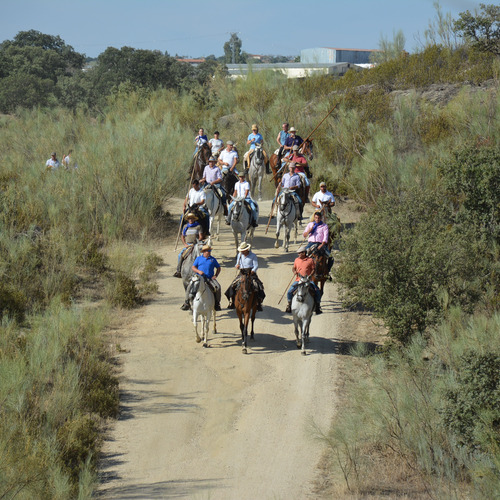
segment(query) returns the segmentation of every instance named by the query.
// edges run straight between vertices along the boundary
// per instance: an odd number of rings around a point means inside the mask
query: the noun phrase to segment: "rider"
[[[218,157],[218,156],[224,148],[224,146],[223,142],[219,137],[219,133],[220,132],[216,131],[214,133],[214,137],[208,141],[209,144],[211,148],[211,155],[216,158]]]
[[[301,146],[303,142],[303,140],[300,136],[296,135],[296,130],[293,126],[289,130],[289,137],[286,139],[284,147],[284,151],[287,155],[288,156],[292,153],[292,149],[294,145]]]
[[[280,130],[276,139],[277,142],[279,147],[279,153],[277,152],[276,154],[282,154],[284,145],[286,141],[290,135],[288,131],[289,125],[286,121],[282,125],[282,130]]]
[[[242,242],[238,248],[238,255],[235,267],[242,272],[248,271],[254,283],[254,285],[258,292],[258,301],[257,310],[262,312],[262,303],[265,297],[264,287],[257,275],[258,265],[258,261],[257,256],[251,251],[251,245],[246,242]],[[236,293],[240,279],[238,275],[233,281],[226,291],[225,294],[229,301],[228,309],[235,309],[234,301],[234,297]]]
[[[187,223],[183,227],[181,234],[181,239],[184,245],[179,254],[178,257],[177,269],[173,276],[181,279],[181,267],[184,255],[188,255],[184,252],[199,240],[200,242],[203,238],[203,230],[201,226],[198,221],[198,219],[194,213],[191,212],[186,215]]]
[[[220,185],[222,181],[222,175],[221,170],[217,167],[216,163],[216,159],[213,157],[209,157],[209,165],[205,166],[203,174],[203,177],[200,182],[208,184],[213,186],[214,190],[221,200],[224,210],[224,215],[227,216],[226,198],[226,194]]]
[[[295,172],[295,168],[296,168],[294,163],[288,164],[289,172],[285,173],[282,178],[281,182],[278,186],[276,192],[276,196],[278,196],[281,187],[286,188],[290,190],[294,197],[294,201],[297,207],[299,214],[299,219],[302,219],[303,204],[301,199],[297,192],[297,190],[301,187],[301,183],[300,176]]]
[[[59,160],[57,160],[56,153],[57,152],[52,152],[51,157],[46,162],[46,170],[55,170],[59,168],[60,164]]]
[[[187,196],[183,204],[183,213],[185,213],[188,208],[193,208],[199,211],[201,220],[200,224],[202,225],[205,235],[208,235],[208,223],[209,215],[207,210],[205,206],[205,192],[201,189],[199,180],[194,179],[192,183],[192,187],[189,191]]]
[[[238,175],[239,179],[234,186],[233,199],[228,208],[228,215],[226,218],[226,224],[230,226],[231,220],[231,212],[237,198],[244,198],[246,202],[250,205],[251,211],[251,224],[254,228],[258,226],[258,210],[254,200],[249,196],[250,190],[250,186],[249,182],[245,180],[245,173],[241,171]]]
[[[311,202],[314,208],[317,209],[322,210],[323,206],[331,207],[335,206],[335,199],[332,193],[327,190],[327,186],[325,182],[320,182],[320,191],[314,194]]]
[[[197,136],[195,137],[194,142],[196,146],[193,156],[195,156],[199,149],[203,144],[208,142],[208,139],[204,132],[204,128],[200,128]]]
[[[249,168],[252,156],[255,151],[256,144],[260,144],[263,146],[264,141],[262,135],[258,131],[258,127],[255,123],[252,126],[252,133],[248,135],[247,141],[247,145],[249,145],[249,150],[245,154],[243,163],[245,171]],[[262,149],[266,168],[266,173],[269,173],[269,160],[265,151]]]
[[[234,172],[237,176],[238,172],[235,167],[239,159],[238,153],[234,148],[234,143],[231,141],[227,141],[226,145],[226,149],[221,152],[218,159],[218,164],[224,174],[228,172]]]
[[[314,253],[318,253],[318,255],[325,254],[327,257],[328,272],[330,272],[333,262],[333,258],[331,258],[331,253],[328,247],[329,241],[329,228],[327,224],[322,221],[322,215],[321,211],[316,211],[314,214],[314,220],[308,223],[302,237],[308,238],[308,242],[306,246],[307,250],[311,249],[308,254]]]
[[[306,251],[306,246],[303,245],[297,250],[298,256],[295,260],[292,271],[297,277],[290,287],[287,293],[287,297],[288,303],[285,312],[291,313],[291,304],[294,293],[299,284],[300,278],[299,274],[302,276],[310,276],[314,274],[315,268],[315,264],[312,258],[308,257]],[[309,285],[313,290],[315,297],[315,310],[316,314],[321,314],[322,312],[320,304],[321,302],[322,292],[312,280]]]
[[[305,186],[305,198],[304,202],[308,203],[309,199],[308,199],[310,188],[310,183],[309,178],[313,177],[310,172],[307,160],[304,155],[300,153],[298,144],[292,147],[293,155],[285,160],[295,164],[296,168],[295,172],[299,174],[303,178]]]
[[[202,255],[198,256],[195,260],[192,267],[193,272],[203,277],[204,276],[208,279],[207,283],[214,294],[215,302],[214,308],[217,312],[221,310],[220,304],[221,294],[220,284],[215,280],[220,273],[221,269],[220,265],[217,261],[211,254],[212,247],[207,244],[202,247]],[[185,302],[181,307],[182,310],[188,310],[190,307],[189,301],[190,289],[191,285],[187,285]]]

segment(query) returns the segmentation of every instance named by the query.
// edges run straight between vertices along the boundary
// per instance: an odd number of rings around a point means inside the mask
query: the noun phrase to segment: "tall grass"
[[[390,488],[393,483],[417,474],[423,491],[427,490],[430,497],[463,498],[496,498],[500,485],[500,454],[498,429],[490,424],[500,417],[498,406],[482,406],[474,398],[481,386],[461,386],[458,376],[462,371],[464,355],[472,353],[476,356],[486,353],[494,355],[500,363],[500,346],[499,337],[500,317],[497,313],[491,318],[479,316],[471,318],[454,309],[449,320],[433,331],[429,341],[417,336],[409,347],[400,352],[394,351],[385,357],[373,356],[367,359],[364,376],[359,380],[352,380],[347,387],[344,402],[331,430],[324,438],[332,450],[335,464],[348,489],[352,492],[376,494]],[[445,411],[451,402],[450,393],[459,390],[476,413],[473,423],[477,440],[473,448],[465,448],[450,424]],[[385,474],[380,474],[380,458],[384,456],[398,466]],[[497,397],[500,385],[497,372],[492,381],[496,385]],[[411,493],[411,482],[407,482],[407,493]],[[488,416],[483,423],[481,415]]]

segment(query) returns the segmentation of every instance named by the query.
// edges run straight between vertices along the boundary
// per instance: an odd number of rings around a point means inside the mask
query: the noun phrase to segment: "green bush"
[[[491,431],[490,437],[500,446],[500,352],[479,353],[473,351],[464,353],[460,358],[460,362],[456,368],[456,386],[446,393],[443,412],[444,422],[454,435],[458,443],[466,445],[470,451],[478,450],[485,452],[489,450],[483,448],[485,431],[485,426]]]
[[[141,301],[140,295],[134,280],[121,271],[112,275],[108,279],[108,283],[106,286],[106,297],[111,305],[121,307],[127,309],[131,309],[137,306]]]
[[[389,329],[389,335],[400,342],[408,343],[416,332],[422,332],[441,318],[447,304],[442,300],[445,293],[450,304],[459,304],[470,311],[480,299],[488,282],[487,263],[479,257],[484,250],[474,240],[472,230],[461,226],[454,227],[453,213],[449,206],[442,203],[442,194],[437,191],[424,191],[416,188],[399,196],[383,197],[344,239],[342,261],[336,273],[337,282],[342,286],[344,303],[351,304],[361,303],[372,310],[375,315],[382,318]]]

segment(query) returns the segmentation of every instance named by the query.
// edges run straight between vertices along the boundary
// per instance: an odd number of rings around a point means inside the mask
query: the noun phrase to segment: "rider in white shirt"
[[[251,223],[253,227],[258,227],[258,208],[254,200],[249,196],[250,190],[250,186],[249,182],[245,180],[245,172],[238,173],[239,181],[235,183],[233,195],[233,199],[228,208],[228,215],[226,218],[226,224],[230,225],[231,221],[231,212],[235,202],[235,199],[240,198],[245,198],[245,201],[250,205],[251,209]]]
[[[327,190],[326,182],[320,182],[320,189],[313,197],[311,202],[314,208],[321,210],[324,205],[331,208],[331,207],[335,206],[335,199],[332,193]]]
[[[219,133],[220,132],[216,131],[214,133],[214,137],[208,141],[209,144],[211,148],[211,154],[212,156],[217,158],[217,156],[221,153],[224,148],[224,144],[222,140],[219,137]]]

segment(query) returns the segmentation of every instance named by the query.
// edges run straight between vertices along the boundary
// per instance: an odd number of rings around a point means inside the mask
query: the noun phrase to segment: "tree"
[[[224,44],[224,50],[225,58],[224,62],[227,64],[241,64],[246,62],[246,58],[241,52],[242,43],[240,38],[237,35],[237,33],[231,33],[230,40]]]
[[[393,40],[392,42],[383,36],[381,38],[379,42],[379,51],[371,53],[370,60],[374,63],[378,64],[399,58],[402,53],[404,53],[405,42],[405,38],[402,29],[398,31],[393,33]]]
[[[453,28],[453,20],[450,13],[443,14],[439,1],[435,1],[434,5],[436,12],[435,20],[429,22],[428,30],[425,30],[425,34],[426,46],[433,45],[442,45],[447,48],[454,49],[457,47],[456,34]]]
[[[459,18],[454,24],[454,29],[457,34],[472,46],[483,52],[489,52],[500,56],[500,6],[480,4],[480,12],[473,15],[468,11],[461,13]]]

